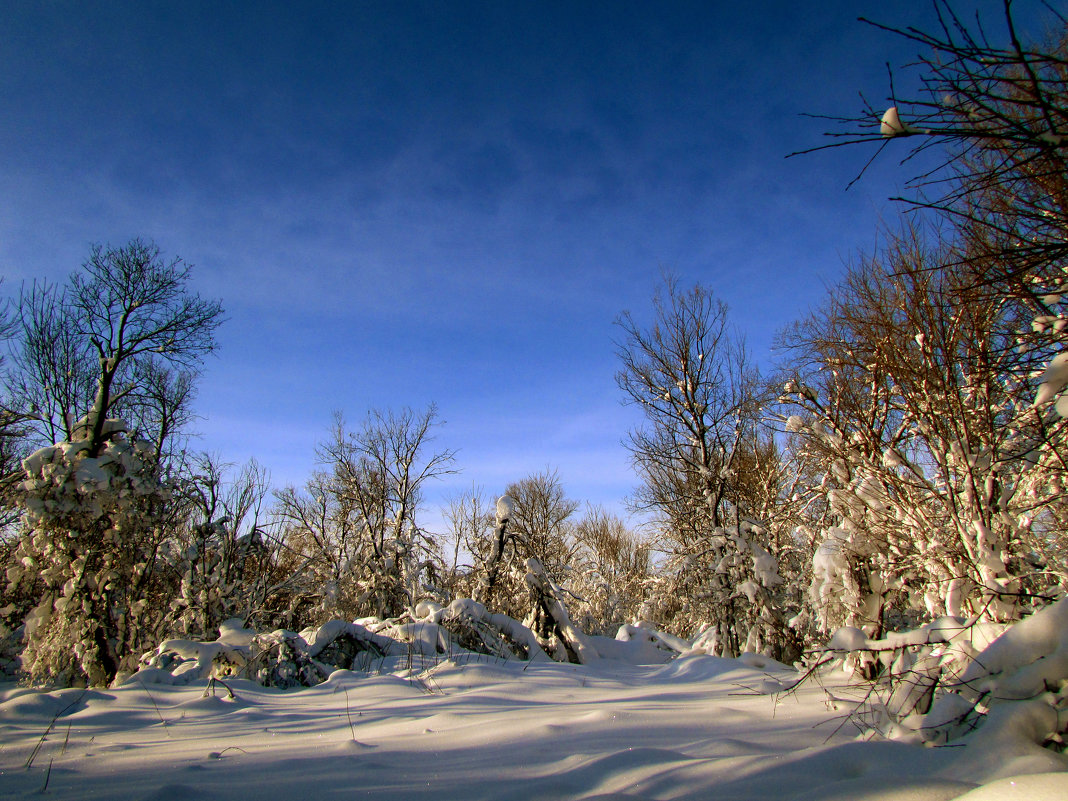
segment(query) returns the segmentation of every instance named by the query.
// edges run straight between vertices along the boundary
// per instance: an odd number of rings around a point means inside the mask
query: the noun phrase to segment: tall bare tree
[[[19,302],[18,332],[15,337],[11,391],[23,400],[24,409],[37,423],[39,438],[47,442],[86,439],[94,456],[103,446],[107,418],[127,413],[136,432],[163,447],[176,428],[188,420],[193,379],[204,356],[215,348],[215,333],[223,318],[219,302],[205,300],[189,290],[191,267],[179,258],[165,260],[156,245],[137,239],[121,247],[94,246],[80,272],[74,272],[64,286],[36,284],[23,288]]]
[[[412,609],[424,593],[431,593],[438,569],[435,538],[418,524],[418,513],[426,483],[453,472],[454,451],[446,449],[429,453],[433,427],[440,422],[435,405],[422,411],[370,412],[360,429],[350,432],[338,415],[331,440],[319,447],[319,458],[327,469],[304,494],[289,491],[280,496],[280,514],[289,522],[289,537],[311,537],[323,557],[340,571],[352,574],[359,594],[354,602],[375,614],[391,617]]]
[[[653,322],[645,328],[627,311],[616,320],[622,334],[616,348],[621,367],[615,378],[627,401],[640,406],[647,424],[629,433],[628,446],[644,484],[637,497],[640,506],[669,513],[682,524],[686,509],[702,508],[702,519],[709,515],[713,526],[727,522],[730,479],[734,459],[748,426],[755,420],[753,398],[754,383],[750,358],[741,340],[730,328],[727,306],[703,286],[682,289],[670,275],[653,299]]]
[[[780,583],[775,557],[766,550],[767,527],[744,516],[748,511],[738,473],[741,458],[754,440],[761,404],[760,384],[742,341],[730,328],[726,305],[700,284],[685,291],[669,276],[654,298],[652,323],[642,327],[629,312],[616,321],[623,334],[616,346],[621,365],[616,380],[627,401],[638,405],[645,415],[645,425],[631,432],[628,442],[642,484],[635,496],[636,506],[654,512],[662,525],[659,547],[667,553],[672,584],[664,594],[663,622],[687,635],[693,627],[712,628],[716,651],[734,655],[744,648],[768,649],[782,630],[781,617],[773,613],[768,590]]]
[[[939,157],[938,167],[926,167],[911,179],[912,195],[898,199],[914,209],[930,210],[955,230],[956,238],[969,244],[962,262],[971,270],[973,282],[993,294],[1007,295],[1029,304],[1033,324],[1021,330],[1019,346],[1043,375],[1042,407],[1050,407],[1068,383],[1065,349],[1068,344],[1068,296],[1063,275],[1068,256],[1068,31],[1065,18],[1046,5],[1051,38],[1039,43],[1027,42],[1020,29],[1037,29],[1036,19],[1021,27],[1012,0],[1004,0],[1000,19],[968,21],[956,14],[950,2],[936,2],[938,25],[934,32],[878,26],[923,50],[907,69],[918,74],[923,90],[915,96],[902,98],[892,88],[885,106],[867,104],[858,115],[835,118],[845,129],[828,134],[836,140],[825,147],[876,144],[879,151],[905,149],[904,163],[916,163],[913,157],[930,150]],[[1068,416],[1067,399],[1058,410]]]
[[[175,394],[159,376],[172,367],[195,373],[203,356],[214,348],[214,333],[221,321],[221,306],[189,291],[190,268],[179,259],[165,261],[155,246],[136,239],[122,248],[94,247],[88,260],[62,289],[36,285],[22,291],[13,388],[26,388],[24,415],[43,422],[42,433],[55,435],[56,444],[38,450],[22,462],[24,474],[19,499],[26,523],[8,573],[11,591],[36,597],[38,603],[25,617],[27,647],[23,661],[34,679],[107,683],[132,663],[163,620],[162,579],[157,568],[176,504],[161,480],[159,452],[124,423],[109,420],[123,404],[137,401],[153,408],[152,391],[161,394],[165,413],[156,419],[176,422],[175,406],[184,404],[189,392]]]
[[[561,581],[569,567],[574,548],[570,521],[578,507],[578,502],[568,497],[557,471],[547,469],[507,485],[504,494],[513,500],[514,506],[509,524],[510,535],[521,558],[537,558],[553,578]]]

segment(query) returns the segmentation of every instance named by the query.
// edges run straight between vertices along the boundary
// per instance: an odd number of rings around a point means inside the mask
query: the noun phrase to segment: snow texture
[[[858,741],[853,727],[834,731],[842,717],[821,685],[805,683],[787,696],[778,691],[797,680],[799,674],[772,662],[693,655],[646,667],[607,659],[588,666],[538,659],[531,663],[467,657],[406,665],[406,657],[387,657],[375,671],[335,670],[317,687],[285,691],[234,678],[226,681],[234,696],[201,680],[182,686],[133,681],[107,691],[40,691],[0,684],[0,710],[4,747],[0,752],[0,796],[17,799],[42,794],[57,801],[145,801],[168,798],[305,801],[309,798],[440,799],[716,799],[722,801],[786,799],[943,801],[954,798],[1043,801],[1065,798],[1064,762],[1000,775],[1022,762],[1001,760],[980,744],[942,750],[886,741]]]

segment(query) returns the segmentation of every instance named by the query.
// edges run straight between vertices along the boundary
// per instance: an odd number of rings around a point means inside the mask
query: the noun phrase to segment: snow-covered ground
[[[768,693],[797,676],[792,672],[757,668],[758,657],[742,661],[701,655],[681,657],[661,666],[637,666],[605,659],[588,665],[496,660],[466,655],[413,675],[403,670],[402,660],[381,663],[371,674],[339,670],[319,686],[295,690],[268,689],[242,679],[227,682],[237,695],[231,701],[222,687],[204,697],[206,681],[180,686],[130,681],[118,689],[45,692],[9,685],[0,686],[0,797],[69,799],[318,801],[328,799],[740,799],[838,799],[920,801],[965,797],[999,801],[1068,799],[1068,776],[1066,759],[1047,750],[1010,748],[986,741],[943,748],[858,740],[856,728],[842,717],[849,711],[847,678],[808,680],[794,693]]]

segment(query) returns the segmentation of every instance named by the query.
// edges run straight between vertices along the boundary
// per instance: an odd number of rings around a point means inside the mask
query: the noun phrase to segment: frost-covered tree
[[[849,623],[834,634],[827,649],[864,666],[867,678],[879,678],[863,708],[876,729],[888,736],[942,743],[982,728],[981,735],[1064,751],[1063,687],[1068,679],[1063,652],[1066,522],[1064,497],[1068,364],[1065,306],[1068,206],[1068,26],[1049,4],[1055,32],[1047,44],[1024,44],[1010,0],[998,25],[962,21],[947,2],[935,3],[941,27],[932,35],[912,28],[893,31],[928,50],[916,63],[925,92],[914,100],[891,96],[884,110],[869,106],[859,118],[842,120],[852,129],[840,143],[879,142],[881,148],[912,147],[902,164],[929,149],[942,149],[944,162],[914,179],[910,207],[934,213],[938,242],[912,232],[852,271],[819,315],[792,331],[802,345],[797,375],[785,388],[802,411],[786,423],[825,464],[825,490],[839,524],[828,529],[813,561],[813,599],[825,627]],[[931,618],[925,625],[884,635],[883,627],[905,628],[918,618]]]
[[[575,550],[573,515],[579,503],[568,497],[557,472],[548,469],[509,484],[493,510],[485,519],[484,536],[473,541],[471,551],[473,555],[478,599],[493,611],[521,619],[530,609],[530,592],[525,579],[527,573],[526,560],[535,559],[551,580],[566,586],[570,584]]]
[[[700,284],[686,291],[671,277],[654,298],[652,323],[644,327],[628,312],[616,321],[623,334],[616,345],[621,367],[615,378],[627,401],[640,406],[646,423],[631,433],[627,442],[642,483],[635,496],[635,505],[656,515],[662,532],[659,548],[667,554],[666,574],[671,583],[658,594],[669,604],[658,615],[679,630],[695,626],[707,633],[713,651],[731,656],[746,649],[771,650],[783,623],[768,592],[782,582],[775,555],[769,551],[768,529],[761,521],[749,519],[738,473],[742,456],[754,439],[759,420],[760,388],[743,344],[730,328],[726,305]]]
[[[898,587],[875,588],[865,620],[874,627],[887,590],[911,596],[907,605],[928,614],[968,612],[980,603],[985,614],[1011,618],[1047,587],[1063,579],[1064,513],[1060,500],[1068,451],[1062,392],[1068,381],[1065,306],[1065,232],[1068,228],[1068,70],[1064,18],[1055,17],[1052,38],[1040,44],[1026,43],[1012,3],[1005,2],[1001,19],[965,21],[946,3],[936,4],[940,25],[934,34],[912,29],[891,31],[925,50],[910,68],[918,71],[923,91],[910,99],[892,95],[884,106],[867,105],[860,116],[840,119],[848,128],[831,147],[873,142],[882,149],[907,148],[910,156],[941,151],[941,164],[915,177],[907,203],[940,219],[937,236],[947,243],[917,254],[917,241],[894,244],[876,282],[891,274],[880,303],[892,311],[882,316],[911,328],[886,347],[868,381],[855,375],[841,384],[870,389],[873,406],[894,410],[882,419],[873,411],[865,427],[886,429],[881,439],[898,443],[870,459],[887,462],[855,474],[847,460],[832,459],[847,490],[832,497],[856,509],[844,519],[876,516],[873,506],[909,516],[914,529],[942,528],[934,540],[952,539],[917,559],[921,574]],[[835,416],[836,397],[806,397],[805,387],[795,387],[806,406],[824,405],[812,419],[798,417],[796,427],[832,445],[842,433],[826,422]],[[821,572],[840,577],[852,535],[846,526],[824,542]],[[908,319],[911,308],[897,313],[895,303],[916,303],[927,322]],[[868,593],[864,576],[855,576],[847,594]],[[865,368],[827,365],[831,376]],[[911,384],[898,377],[922,375],[926,363],[929,378]],[[845,346],[835,358],[856,362]],[[878,291],[872,286],[859,293],[874,300]],[[876,388],[879,369],[887,383],[884,389]],[[824,584],[826,597],[838,590]]]
[[[1061,536],[1054,528],[1062,496],[1053,477],[1060,470],[1055,452],[1043,446],[1044,430],[1032,407],[1034,382],[1020,366],[1015,334],[1030,316],[1027,307],[1010,297],[990,293],[975,284],[962,251],[928,242],[917,231],[896,239],[881,253],[853,266],[819,311],[784,334],[784,345],[792,352],[799,371],[785,388],[800,413],[790,418],[786,427],[800,436],[809,450],[819,454],[826,471],[821,482],[838,525],[826,531],[814,568],[813,598],[829,628],[847,622],[880,637],[895,607],[921,615],[981,615],[1010,620],[1058,579],[1034,552],[1038,538]]]
[[[277,535],[281,545],[278,555],[279,568],[284,580],[274,590],[270,602],[273,618],[278,625],[299,628],[304,621],[324,620],[336,617],[352,619],[379,611],[379,603],[367,606],[375,591],[382,592],[382,582],[373,579],[380,574],[370,554],[369,533],[371,526],[352,505],[339,496],[337,484],[329,473],[316,472],[301,489],[289,487],[277,492],[273,513]]]
[[[38,425],[37,437],[54,436],[56,444],[38,450],[24,461],[17,492],[25,524],[8,570],[9,592],[39,599],[25,622],[24,666],[33,680],[104,684],[128,667],[146,641],[154,638],[168,604],[158,563],[176,509],[170,487],[162,478],[159,448],[182,421],[191,388],[175,375],[195,373],[203,356],[214,348],[214,333],[221,321],[221,306],[188,290],[190,268],[179,259],[165,261],[155,246],[136,239],[122,248],[94,247],[85,265],[61,288],[36,285],[22,291],[8,395],[21,401],[17,411]],[[139,424],[134,432],[112,416],[121,411],[132,411]]]
[[[285,545],[295,568],[316,585],[309,591],[321,601],[324,614],[328,609],[344,609],[385,618],[411,611],[422,597],[440,595],[437,585],[440,562],[434,537],[420,526],[417,519],[425,484],[452,472],[453,452],[449,450],[429,451],[438,417],[434,405],[420,412],[404,409],[398,412],[371,411],[360,428],[350,433],[339,416],[330,441],[319,447],[319,459],[328,469],[314,477],[304,492],[288,490],[280,494],[277,512],[281,522]]]

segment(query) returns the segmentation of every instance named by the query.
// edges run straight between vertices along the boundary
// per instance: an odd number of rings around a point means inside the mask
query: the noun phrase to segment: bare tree
[[[623,334],[616,351],[622,365],[615,378],[627,401],[640,406],[648,425],[630,433],[628,445],[644,485],[637,497],[639,505],[681,517],[684,509],[702,508],[715,527],[726,522],[731,470],[738,446],[755,417],[753,372],[745,345],[730,329],[726,304],[700,285],[684,291],[670,275],[654,298],[654,320],[647,329],[639,325],[628,311],[616,320]]]
[[[19,292],[17,330],[12,342],[12,369],[6,377],[9,395],[19,400],[20,410],[27,415],[37,436],[33,438],[37,446],[72,439],[75,422],[87,416],[92,400],[95,375],[97,366],[89,351],[89,342],[77,329],[67,307],[65,294],[58,285],[36,284]]]
[[[442,544],[450,546],[449,564],[445,566],[447,574],[447,597],[459,597],[462,592],[473,598],[478,597],[481,589],[478,583],[487,571],[486,563],[491,559],[492,547],[490,531],[495,526],[494,514],[482,488],[476,486],[450,497],[443,514],[450,527],[447,536],[450,541]],[[474,565],[461,566],[460,562],[461,554],[469,554],[475,561]]]
[[[78,322],[78,332],[87,337],[96,355],[99,368],[95,393],[86,424],[90,452],[94,453],[100,446],[108,413],[121,395],[129,390],[115,387],[115,379],[129,362],[154,356],[169,364],[195,370],[203,356],[215,348],[214,332],[221,323],[222,307],[217,301],[206,301],[186,290],[191,268],[180,259],[164,261],[157,246],[134,239],[122,248],[94,246],[82,273],[72,275],[69,292],[69,309]]]
[[[883,252],[853,266],[820,311],[784,336],[802,368],[786,388],[803,413],[788,426],[822,455],[826,473],[822,481],[839,524],[827,541],[850,560],[852,575],[838,578],[849,619],[830,622],[863,625],[879,637],[894,606],[910,615],[979,614],[1005,619],[1019,616],[1019,601],[1050,583],[1035,569],[1033,527],[1037,519],[1045,537],[1058,537],[1050,511],[1062,504],[1058,481],[1050,480],[1061,471],[1062,453],[1050,445],[1044,419],[1034,413],[1032,385],[1018,368],[1015,333],[1030,314],[1021,301],[983,291],[959,253],[949,246],[929,245],[915,230],[895,239]]]
[[[652,569],[650,544],[629,528],[623,520],[601,508],[591,507],[576,525],[574,535],[577,548],[575,574],[572,590],[583,599],[575,611],[581,616],[583,627],[588,633],[612,636],[621,624],[640,619]]]
[[[643,484],[634,498],[638,507],[655,512],[662,526],[659,548],[668,554],[667,573],[673,577],[664,595],[663,623],[677,629],[712,628],[717,651],[733,655],[745,648],[763,650],[779,635],[768,636],[769,629],[781,629],[782,620],[771,612],[772,600],[767,590],[781,582],[774,556],[766,552],[767,527],[746,518],[738,472],[740,458],[754,438],[761,404],[759,383],[744,346],[729,326],[726,305],[700,284],[685,291],[670,277],[654,298],[652,323],[644,328],[627,312],[616,321],[624,334],[616,346],[621,365],[616,379],[627,401],[641,406],[647,424],[631,433],[628,444]]]
[[[568,498],[557,471],[548,469],[507,485],[504,494],[513,500],[514,508],[511,514],[508,530],[521,558],[537,558],[553,578],[560,580],[568,568],[573,552],[572,534],[570,520],[578,506],[578,501]]]
[[[1047,43],[1031,44],[1022,39],[1011,0],[1004,0],[1000,21],[962,20],[947,1],[937,1],[938,29],[934,32],[878,26],[925,50],[909,68],[918,73],[923,89],[916,97],[899,98],[892,86],[886,107],[868,104],[855,116],[835,118],[846,129],[828,134],[836,140],[825,147],[876,144],[879,152],[896,147],[905,149],[903,163],[916,163],[915,157],[927,151],[941,152],[939,165],[912,177],[913,195],[900,198],[909,208],[929,210],[952,226],[959,241],[968,245],[961,261],[970,269],[973,283],[996,295],[1007,295],[1029,304],[1033,323],[1019,331],[1019,344],[1032,363],[1027,369],[1047,369],[1042,379],[1044,405],[1049,406],[1068,383],[1068,371],[1052,360],[1068,346],[1068,305],[1063,272],[1068,254],[1065,233],[1068,228],[1068,35],[1064,18],[1047,6],[1055,34]],[[1068,417],[1068,399],[1060,408]]]
[[[7,535],[6,529],[17,520],[19,513],[15,503],[16,487],[21,478],[19,469],[25,437],[30,421],[24,409],[20,411],[21,403],[17,402],[18,394],[9,386],[0,386],[0,547],[6,548],[12,538]],[[18,332],[17,320],[12,316],[10,306],[5,303],[0,305],[0,343],[7,343]],[[0,565],[6,564],[6,553],[0,550]],[[0,350],[0,368],[5,366],[5,358]]]
[[[432,480],[453,473],[454,452],[446,449],[428,454],[433,428],[439,421],[435,405],[423,411],[370,412],[360,430],[349,433],[340,417],[336,421],[333,440],[319,448],[319,457],[330,470],[327,488],[337,506],[339,515],[359,538],[360,560],[348,565],[361,567],[361,596],[381,616],[393,616],[413,608],[423,593],[429,591],[438,568],[432,556],[436,550],[433,536],[419,526],[417,516],[425,485]]]
[[[215,349],[215,332],[222,321],[221,305],[189,292],[190,267],[180,259],[164,260],[157,246],[137,239],[120,248],[94,246],[81,272],[74,273],[64,287],[35,283],[21,292],[11,390],[24,400],[25,412],[38,422],[40,436],[48,442],[85,438],[95,456],[103,446],[106,419],[125,412],[145,429],[140,431],[162,447],[175,428],[188,419],[193,380],[203,356]]]

